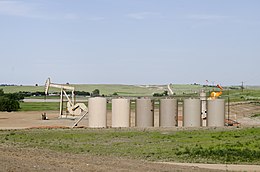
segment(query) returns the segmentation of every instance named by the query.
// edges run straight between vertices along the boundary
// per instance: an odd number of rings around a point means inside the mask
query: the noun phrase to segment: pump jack
[[[67,99],[67,110],[70,114],[71,115],[82,115],[83,112],[87,112],[88,111],[86,105],[83,103],[79,103],[75,104],[75,93],[74,95],[75,88],[73,87],[72,86],[59,84],[51,83],[50,79],[49,77],[46,81],[45,86],[45,95],[48,95],[48,92],[50,87],[58,88],[61,90],[60,93],[60,110],[59,114],[61,119],[63,115],[63,100],[64,94]],[[72,95],[71,96],[71,100],[70,98],[66,92],[67,91],[71,91]]]

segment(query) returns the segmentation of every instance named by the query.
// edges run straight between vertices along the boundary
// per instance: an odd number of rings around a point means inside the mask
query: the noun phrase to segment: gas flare
[[[216,92],[211,92],[210,97],[210,99],[215,99],[219,97],[221,94],[222,96],[222,93],[223,87],[218,84],[217,87],[222,91]]]

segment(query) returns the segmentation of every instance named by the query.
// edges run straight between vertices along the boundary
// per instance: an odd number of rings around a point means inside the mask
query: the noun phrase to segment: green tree
[[[100,96],[100,90],[98,89],[96,89],[92,91],[92,95],[93,97],[98,96]]]
[[[168,91],[166,89],[163,93],[164,96],[168,96]]]
[[[3,89],[0,89],[0,96],[3,96],[4,94],[4,93]]]
[[[4,96],[9,98],[10,99],[19,101],[24,99],[24,94],[20,93],[7,93],[9,94],[4,94]]]
[[[20,107],[19,100],[22,100],[24,98],[23,94],[19,93],[15,93],[11,94],[12,93],[6,94],[4,93],[3,89],[0,89],[0,111],[6,111],[8,112],[15,111],[19,110]]]
[[[118,96],[118,94],[119,93],[115,92],[111,95],[114,96]]]
[[[8,112],[15,111],[19,110],[20,107],[19,102],[18,100],[7,98],[9,97],[1,96],[0,99],[0,111],[6,111]]]

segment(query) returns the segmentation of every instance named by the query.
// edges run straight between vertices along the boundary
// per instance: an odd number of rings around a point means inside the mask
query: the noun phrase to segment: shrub
[[[2,89],[0,89],[0,111],[6,111],[8,112],[15,111],[19,110],[20,106],[19,101],[23,99],[24,99],[24,95],[20,93],[16,93],[10,94],[12,93],[7,94],[6,95]]]
[[[6,97],[12,100],[16,100],[19,101],[24,99],[24,95],[21,93],[7,93],[9,94],[4,94],[4,97]]]
[[[18,100],[12,99],[8,97],[2,96],[0,98],[0,111],[6,111],[8,112],[15,111],[19,110],[20,107],[19,102]]]
[[[90,96],[90,93],[89,92],[81,91],[75,91],[75,94],[81,96]]]
[[[92,96],[91,94],[92,97],[99,96],[100,96],[100,90],[98,89],[96,89],[92,91]]]

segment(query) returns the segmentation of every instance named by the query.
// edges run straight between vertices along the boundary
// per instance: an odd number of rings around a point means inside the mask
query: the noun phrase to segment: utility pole
[[[241,84],[242,82],[241,88],[243,93],[244,87],[244,82],[242,80]]]

